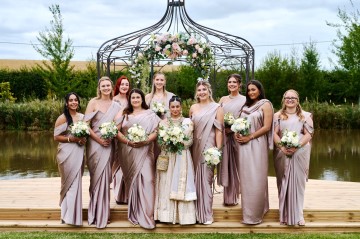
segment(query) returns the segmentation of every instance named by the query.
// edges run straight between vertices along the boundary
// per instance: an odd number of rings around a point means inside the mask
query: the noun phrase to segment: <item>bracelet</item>
[[[70,142],[70,137],[67,137],[67,140],[69,144]]]

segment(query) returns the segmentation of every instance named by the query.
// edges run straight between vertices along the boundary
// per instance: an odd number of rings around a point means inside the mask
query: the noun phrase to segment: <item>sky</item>
[[[314,42],[320,55],[320,60],[322,68],[331,68],[335,65],[329,61],[329,57],[336,62],[336,58],[332,52],[334,48],[332,42],[336,38],[336,29],[328,26],[325,22],[339,23],[340,21],[337,15],[338,8],[350,8],[349,0],[308,0],[304,1],[294,0],[255,0],[251,1],[239,0],[185,0],[185,8],[190,17],[199,24],[234,35],[242,37],[252,44],[255,50],[255,67],[259,67],[265,56],[272,52],[277,51],[283,56],[288,56],[294,51],[301,59],[304,44]],[[165,13],[168,0],[111,0],[91,0],[87,1],[79,0],[64,1],[40,0],[1,0],[0,19],[0,59],[17,59],[40,60],[44,58],[30,45],[38,43],[36,38],[41,31],[50,26],[52,16],[48,8],[52,4],[59,4],[63,18],[63,23],[65,30],[65,36],[73,40],[75,52],[73,60],[85,61],[95,57],[99,48],[105,41],[149,26],[159,21]],[[354,0],[355,6],[360,4],[358,0]]]

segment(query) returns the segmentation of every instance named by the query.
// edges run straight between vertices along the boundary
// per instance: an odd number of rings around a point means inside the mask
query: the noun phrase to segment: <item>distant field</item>
[[[22,68],[20,67],[25,67],[30,68],[36,64],[37,63],[42,63],[42,61],[40,60],[23,60],[5,59],[0,59],[0,69],[2,69],[6,68],[10,70],[16,70]],[[74,70],[85,70],[87,65],[88,61],[72,61],[71,64],[75,66]],[[165,71],[169,71],[176,70],[177,66],[178,65],[167,65],[161,70]]]

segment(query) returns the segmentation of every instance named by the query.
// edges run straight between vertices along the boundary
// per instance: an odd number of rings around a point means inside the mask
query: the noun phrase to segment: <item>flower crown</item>
[[[205,78],[198,77],[197,80],[197,82],[204,82],[209,83],[208,79],[203,79]]]

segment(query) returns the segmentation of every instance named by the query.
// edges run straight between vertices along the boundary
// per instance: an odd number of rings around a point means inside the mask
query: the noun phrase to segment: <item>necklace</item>
[[[233,99],[239,96],[239,94],[235,95],[237,96],[232,96],[230,93],[229,98],[232,99]]]
[[[183,116],[181,116],[175,119],[171,118],[172,117],[168,117],[168,120],[170,124],[178,123],[182,123],[183,119],[184,119]]]
[[[285,113],[290,114],[296,114],[298,112],[294,111],[296,112],[289,112],[286,110],[285,109]]]

